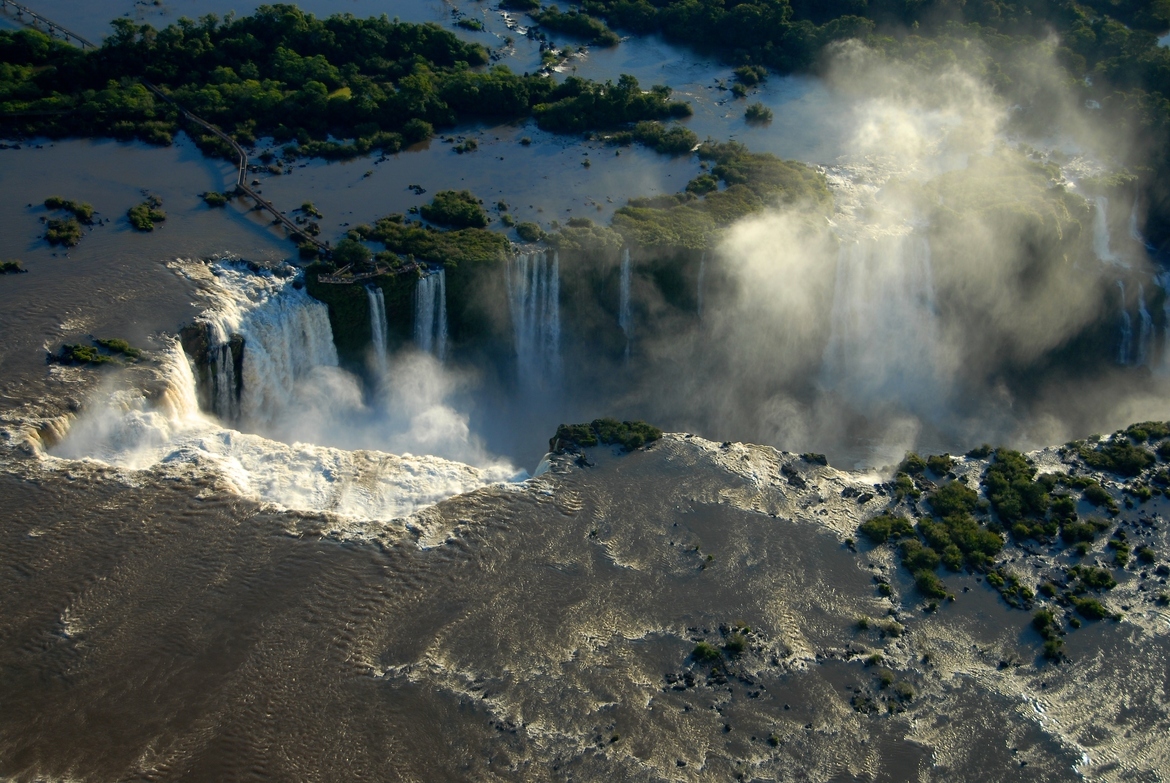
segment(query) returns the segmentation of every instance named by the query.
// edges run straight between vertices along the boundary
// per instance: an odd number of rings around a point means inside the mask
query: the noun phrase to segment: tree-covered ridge
[[[360,19],[347,13],[319,19],[290,5],[261,6],[254,15],[222,21],[210,14],[196,22],[184,19],[161,30],[120,18],[112,23],[115,31],[98,50],[84,53],[34,31],[0,32],[0,121],[10,131],[58,136],[106,134],[166,144],[177,129],[177,110],[135,82],[142,77],[160,86],[182,105],[248,144],[258,135],[274,135],[278,141],[297,140],[307,153],[338,157],[380,149],[390,151],[430,134],[431,127],[479,119],[517,119],[535,114],[539,123],[552,130],[575,131],[690,113],[686,104],[670,103],[668,87],[643,92],[635,79],[625,78],[617,85],[598,85],[572,78],[559,85],[546,75],[517,75],[504,66],[475,70],[489,61],[487,51],[433,24],[411,24],[380,18]],[[348,146],[329,141],[329,136],[357,140]],[[200,141],[213,148],[218,144],[210,135]]]

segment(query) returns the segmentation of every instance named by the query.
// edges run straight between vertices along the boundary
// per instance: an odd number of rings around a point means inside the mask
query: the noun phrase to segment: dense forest
[[[504,66],[487,67],[489,56],[481,45],[466,43],[436,25],[334,15],[321,20],[290,5],[261,6],[254,15],[223,21],[210,14],[197,22],[184,19],[161,30],[117,18],[113,33],[98,50],[86,53],[34,31],[0,32],[0,125],[5,132],[56,136],[101,134],[167,144],[178,126],[175,108],[156,98],[137,81],[142,77],[161,87],[182,105],[248,144],[259,135],[274,135],[278,142],[297,140],[304,154],[341,157],[380,149],[391,152],[431,134],[433,128],[478,119],[514,119],[534,116],[543,128],[566,131],[611,128],[634,122],[690,114],[688,104],[671,101],[669,87],[644,90],[629,76],[616,85],[571,78],[559,84],[547,75],[517,75]],[[221,143],[209,134],[198,139],[207,148]],[[348,145],[330,141],[328,136],[355,140]]]

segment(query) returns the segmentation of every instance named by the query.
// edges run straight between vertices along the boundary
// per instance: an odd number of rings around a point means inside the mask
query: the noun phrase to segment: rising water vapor
[[[1158,285],[1130,205],[1122,198],[1129,230],[1119,230],[1107,198],[1091,191],[1089,176],[1109,171],[1109,150],[1124,149],[1126,139],[1110,139],[1066,94],[1012,107],[984,81],[956,64],[926,74],[919,67],[888,62],[856,44],[839,46],[826,73],[830,85],[855,97],[852,139],[846,154],[825,169],[836,200],[830,219],[798,205],[774,209],[734,225],[715,252],[731,293],[703,310],[704,329],[711,338],[694,358],[697,378],[656,393],[643,407],[728,438],[760,439],[791,450],[826,450],[859,462],[883,464],[910,447],[962,450],[988,440],[1031,446],[1038,431],[1086,434],[1106,422],[1121,426],[1119,398],[1145,391],[1155,379],[1118,376],[1113,364],[1151,366],[1165,324],[1156,324],[1146,293]],[[1018,85],[1016,93],[1038,96],[1055,87],[1043,50],[1030,61],[1036,85]],[[1070,396],[1082,388],[1097,401],[1115,396],[1088,418],[1080,404],[1063,404],[1051,385],[1061,385]],[[663,339],[644,349],[663,362],[683,362],[680,348]],[[1039,115],[1065,124],[1041,137],[1029,134]],[[1097,366],[1083,368],[1091,351]]]

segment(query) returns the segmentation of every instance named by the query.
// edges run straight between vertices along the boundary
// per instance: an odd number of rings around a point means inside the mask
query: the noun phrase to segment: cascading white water
[[[418,348],[424,352],[432,354],[441,361],[445,360],[448,334],[445,285],[445,270],[441,268],[419,280],[415,292],[414,340]]]
[[[167,350],[159,369],[164,391],[153,404],[139,391],[119,391],[88,407],[47,456],[47,460],[93,458],[132,470],[161,465],[178,467],[183,473],[211,469],[245,496],[293,509],[326,511],[367,520],[385,520],[403,516],[444,499],[491,483],[522,478],[512,466],[484,459],[478,467],[433,456],[401,456],[373,450],[346,450],[290,439],[287,443],[226,428],[200,411],[191,364],[177,340]],[[251,426],[280,414],[301,420],[327,418],[335,407],[356,406],[341,414],[362,413],[361,401],[346,400],[337,359],[324,306],[293,287],[290,281],[225,264],[215,267],[212,292],[216,305],[201,316],[215,335],[243,335],[245,342],[241,420]],[[427,407],[418,415],[428,428],[434,425],[436,409]],[[305,394],[304,384],[325,381],[324,392]],[[380,425],[376,414],[357,425],[363,432]],[[254,409],[260,403],[275,406],[263,416]]]
[[[559,256],[554,250],[551,260],[545,252],[519,254],[506,265],[506,281],[513,329],[519,379],[522,386],[529,389],[543,389],[559,383],[561,373],[560,330]]]
[[[1118,279],[1117,284],[1119,291],[1120,315],[1120,337],[1117,360],[1118,364],[1125,365],[1129,363],[1133,348],[1133,341],[1132,320],[1127,308],[1124,282]]]
[[[1104,196],[1098,196],[1095,200],[1096,207],[1094,215],[1093,228],[1093,244],[1095,253],[1102,262],[1115,265],[1125,265],[1121,257],[1112,251],[1110,231],[1108,221],[1108,199]]]
[[[842,243],[839,253],[831,316],[831,333],[823,358],[821,385],[847,399],[866,404],[900,402],[923,413],[945,402],[946,389],[939,387],[944,356],[936,307],[929,245],[926,238],[910,232],[880,234]]]
[[[213,268],[221,297],[218,306],[200,316],[209,323],[212,338],[211,353],[214,362],[217,355],[216,376],[224,379],[216,382],[215,401],[220,404],[221,390],[240,384],[238,407],[228,403],[214,412],[227,421],[265,423],[291,401],[296,381],[316,366],[337,366],[338,362],[326,306],[290,284],[288,280],[268,273],[255,273],[242,266],[226,263]],[[236,379],[229,375],[231,334],[243,337],[242,378]]]
[[[371,340],[374,364],[379,377],[384,377],[388,367],[388,327],[385,306],[384,295],[380,287],[371,285],[366,287],[371,325]]]
[[[633,336],[633,319],[631,309],[631,263],[629,249],[623,248],[621,259],[619,303],[619,325],[626,337],[625,356],[629,358]]]
[[[1139,312],[1139,330],[1137,344],[1137,354],[1135,363],[1140,366],[1148,365],[1154,338],[1154,327],[1152,317],[1146,304],[1143,284],[1139,284],[1138,302]]]
[[[706,254],[704,250],[701,256],[697,280],[696,298],[697,306],[697,315],[701,321],[703,314],[705,272],[706,262]]]

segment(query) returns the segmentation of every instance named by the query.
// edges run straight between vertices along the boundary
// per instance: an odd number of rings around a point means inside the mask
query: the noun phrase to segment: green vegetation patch
[[[114,363],[119,356],[127,360],[136,361],[142,357],[143,352],[122,339],[114,338],[105,339],[95,338],[92,345],[78,344],[64,344],[56,354],[50,355],[50,361],[66,365],[85,366],[96,366]]]
[[[201,197],[208,206],[215,208],[225,207],[230,198],[228,194],[212,191],[208,191],[201,194]]]
[[[246,144],[268,134],[285,146],[286,157],[309,156],[343,159],[380,150],[389,154],[431,135],[433,128],[478,120],[514,120],[534,116],[548,130],[578,132],[691,113],[686,102],[670,101],[667,87],[642,91],[630,76],[613,85],[598,85],[573,76],[562,83],[540,73],[517,75],[501,64],[489,68],[488,50],[434,24],[403,23],[385,16],[361,19],[347,13],[320,18],[287,4],[262,5],[252,15],[220,19],[211,13],[194,22],[185,18],[161,30],[120,17],[112,22],[113,32],[96,51],[84,52],[35,31],[0,32],[0,96],[5,110],[0,120],[7,132],[30,135],[102,135],[169,145],[182,120],[176,107],[152,93],[136,80],[149,79],[178,103]],[[589,31],[590,38],[604,42],[617,39],[602,23],[582,13],[549,11],[544,23]],[[206,153],[233,159],[233,147],[213,134],[191,126],[192,137]],[[463,27],[478,28],[477,20],[463,19]]]
[[[829,209],[831,198],[824,175],[814,169],[799,162],[782,160],[770,154],[754,154],[737,142],[707,143],[698,146],[699,157],[714,164],[710,172],[691,182],[683,193],[644,199],[631,199],[627,205],[616,210],[612,224],[627,244],[644,248],[704,250],[714,245],[720,230],[741,218],[775,204],[806,204],[817,210]],[[717,190],[720,180],[727,186],[724,190]]]
[[[446,190],[437,193],[430,203],[421,207],[422,217],[431,222],[446,226],[458,228],[483,228],[488,225],[489,219],[482,206],[482,201],[469,191],[465,190],[458,191]]]
[[[504,235],[481,228],[466,228],[448,231],[443,231],[415,222],[408,221],[400,214],[392,214],[375,222],[373,227],[359,226],[352,233],[363,239],[381,242],[390,253],[433,263],[455,266],[470,264],[498,262],[504,258],[511,244]]]
[[[82,228],[77,219],[73,217],[53,219],[47,220],[45,238],[51,245],[63,245],[67,247],[72,247],[78,244],[82,236]]]
[[[166,221],[166,213],[161,209],[162,201],[156,196],[151,195],[143,202],[129,209],[127,215],[131,224],[136,230],[144,232],[153,231],[156,222]]]
[[[608,47],[617,45],[620,41],[619,36],[611,30],[600,20],[572,9],[562,14],[557,6],[553,5],[543,12],[531,13],[532,18],[543,27],[552,30],[585,40],[591,44]]]
[[[1095,448],[1084,446],[1077,451],[1087,465],[1095,469],[1114,473],[1121,476],[1132,477],[1136,476],[1156,462],[1155,456],[1145,448],[1135,445],[1125,438],[1115,438],[1110,441],[1099,445]]]
[[[688,103],[670,100],[672,89],[663,85],[655,85],[646,91],[642,90],[637,79],[631,75],[623,74],[616,85],[610,81],[600,84],[586,81],[577,77],[568,77],[550,97],[557,99],[534,106],[532,112],[541,128],[557,132],[578,132],[619,127],[644,120],[648,120],[690,116],[693,112]]]
[[[745,111],[745,119],[748,123],[761,124],[771,122],[773,118],[773,112],[761,102],[757,102],[748,106]]]
[[[880,544],[892,539],[907,538],[915,535],[914,528],[911,522],[904,516],[895,515],[884,512],[862,523],[858,531],[875,544]]]
[[[89,203],[79,202],[64,199],[58,196],[51,196],[44,201],[44,205],[47,209],[54,210],[64,210],[73,214],[80,222],[88,225],[93,223],[94,213],[94,209]]]
[[[28,270],[24,269],[21,262],[18,260],[10,260],[8,261],[0,261],[0,273],[5,275],[27,273]]]
[[[666,126],[655,120],[638,122],[632,130],[622,131],[605,137],[606,142],[611,145],[627,145],[637,142],[651,148],[660,153],[677,156],[691,153],[699,144],[698,136],[692,131],[681,125]]]
[[[95,343],[111,353],[119,354],[129,359],[136,360],[140,359],[143,354],[142,350],[134,347],[125,340],[118,338],[95,338]]]
[[[621,445],[626,452],[631,451],[659,439],[663,434],[661,430],[643,421],[620,421],[610,418],[594,419],[589,424],[560,424],[552,440],[553,450],[563,450],[566,446],[589,447],[600,445]]]

